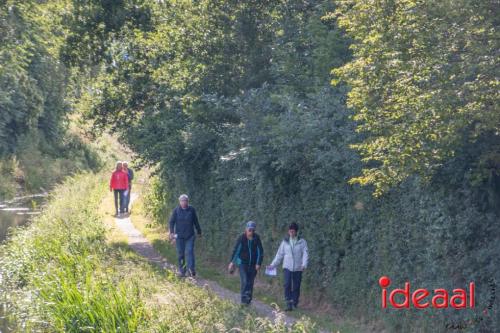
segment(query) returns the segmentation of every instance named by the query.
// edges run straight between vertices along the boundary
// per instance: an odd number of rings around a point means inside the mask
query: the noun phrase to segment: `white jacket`
[[[293,247],[292,246],[289,240],[289,237],[286,237],[281,243],[279,248],[273,261],[272,261],[271,265],[275,267],[283,260],[283,268],[292,271],[300,271],[306,268],[308,264],[308,251],[307,242],[299,236]]]

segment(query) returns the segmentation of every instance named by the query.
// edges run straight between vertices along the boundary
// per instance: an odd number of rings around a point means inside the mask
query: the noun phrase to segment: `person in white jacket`
[[[284,293],[286,304],[286,310],[291,311],[294,307],[296,308],[299,302],[300,290],[302,277],[302,273],[306,268],[308,264],[308,249],[306,240],[299,237],[298,232],[299,226],[295,223],[291,223],[288,230],[288,234],[282,241],[274,259],[270,265],[270,268],[276,268],[283,260],[284,284]]]

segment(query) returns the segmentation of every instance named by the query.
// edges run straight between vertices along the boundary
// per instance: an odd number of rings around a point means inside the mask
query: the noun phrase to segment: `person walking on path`
[[[124,161],[123,164],[123,171],[127,173],[128,175],[128,189],[125,191],[124,196],[125,194],[124,210],[127,214],[129,212],[129,208],[131,193],[132,185],[132,181],[134,177],[134,173],[132,169],[128,168],[128,162]]]
[[[124,192],[129,188],[128,179],[128,174],[123,171],[123,166],[122,162],[117,162],[115,171],[112,173],[110,181],[110,191],[113,191],[114,193],[115,212],[116,216],[120,216],[124,212],[125,206],[125,201]]]
[[[189,199],[186,194],[182,194],[179,198],[179,205],[173,211],[169,221],[169,236],[171,240],[175,240],[178,258],[179,276],[182,277],[186,276],[186,267],[185,258],[187,255],[187,273],[194,278],[196,276],[194,251],[195,233],[195,227],[199,237],[201,237],[201,230],[195,208],[189,205]]]
[[[298,236],[298,232],[299,226],[295,223],[291,223],[289,226],[288,234],[282,241],[277,252],[275,257],[270,266],[270,268],[274,268],[283,261],[284,283],[284,293],[287,311],[291,311],[294,307],[296,308],[299,302],[302,273],[306,268],[308,264],[308,249],[306,240]]]
[[[240,281],[241,304],[249,305],[252,299],[254,282],[256,275],[260,268],[263,260],[264,252],[259,235],[255,233],[256,223],[250,220],[246,225],[245,232],[239,236],[234,247],[228,268],[230,273],[234,272],[235,265],[239,265]]]

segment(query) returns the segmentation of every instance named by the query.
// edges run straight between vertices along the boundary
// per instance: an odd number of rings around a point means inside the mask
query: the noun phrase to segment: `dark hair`
[[[288,229],[290,230],[292,229],[296,231],[298,231],[299,227],[297,223],[293,222],[295,223],[292,223],[290,224]]]

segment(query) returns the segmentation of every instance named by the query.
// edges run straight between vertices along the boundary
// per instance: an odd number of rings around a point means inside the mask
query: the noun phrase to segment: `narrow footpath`
[[[151,263],[165,269],[171,270],[175,272],[176,266],[169,262],[162,256],[158,252],[153,246],[133,224],[130,217],[125,217],[121,218],[115,218],[116,227],[128,238],[128,245],[141,256],[145,258]],[[208,288],[220,297],[229,300],[238,304],[240,301],[240,295],[232,291],[222,287],[216,282],[210,280],[206,280],[198,276],[194,279],[190,278],[186,279],[198,286],[204,288]],[[252,300],[252,307],[261,315],[275,320],[278,315],[288,326],[296,322],[295,318],[288,316],[281,312],[277,312],[274,308],[264,303],[257,300]],[[137,193],[131,193],[131,206],[137,197]]]

